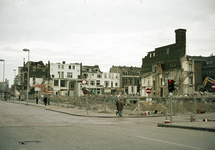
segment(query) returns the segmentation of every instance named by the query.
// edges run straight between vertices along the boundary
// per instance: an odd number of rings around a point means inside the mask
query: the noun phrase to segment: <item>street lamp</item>
[[[12,70],[14,71],[14,96],[15,96],[16,84],[15,86],[16,73],[16,69]]]
[[[5,64],[5,60],[4,59],[0,59],[0,61],[3,61],[4,62],[3,67],[3,87],[2,91],[4,91],[4,76]],[[4,100],[4,94],[2,94],[2,100]]]
[[[30,50],[25,48],[24,50],[23,48],[23,51],[28,52],[28,70],[27,83],[27,106],[28,104],[28,98],[29,84],[29,57],[30,53],[29,55],[30,51]]]

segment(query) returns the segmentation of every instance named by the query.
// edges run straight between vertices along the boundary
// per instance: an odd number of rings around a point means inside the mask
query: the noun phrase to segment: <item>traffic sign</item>
[[[215,83],[212,83],[212,88],[215,92]]]
[[[86,85],[87,84],[87,80],[83,79],[82,82],[83,85]]]
[[[88,92],[88,90],[84,89],[83,92],[83,93],[85,96]]]
[[[146,91],[147,94],[150,94],[151,93],[151,89],[149,88],[147,88]]]

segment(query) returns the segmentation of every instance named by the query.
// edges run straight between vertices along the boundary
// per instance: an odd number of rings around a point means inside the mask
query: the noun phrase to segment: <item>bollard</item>
[[[210,119],[203,119],[203,122],[209,122]]]
[[[190,115],[190,122],[194,122],[196,120],[196,116],[192,115]]]

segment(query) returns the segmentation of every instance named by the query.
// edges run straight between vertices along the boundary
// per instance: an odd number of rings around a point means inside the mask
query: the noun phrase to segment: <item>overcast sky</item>
[[[119,66],[134,66],[141,67],[142,59],[146,56],[148,51],[153,51],[155,48],[175,43],[175,30],[180,28],[187,29],[187,55],[196,56],[209,56],[211,53],[215,53],[215,0],[0,0],[0,59],[5,59],[5,78],[10,79],[10,85],[13,84],[14,72],[15,68],[18,75],[18,67],[23,65],[23,57],[27,62],[28,54],[22,50],[25,48],[30,49],[30,61],[42,61],[47,64],[48,60],[52,63],[66,61],[66,63],[81,63],[84,65],[99,65],[102,72],[108,72],[112,65]],[[0,83],[3,79],[3,62],[0,62]]]

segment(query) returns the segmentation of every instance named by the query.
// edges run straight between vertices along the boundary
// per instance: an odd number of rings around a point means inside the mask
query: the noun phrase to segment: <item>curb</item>
[[[70,115],[82,117],[90,117],[105,118],[119,118],[119,116],[99,116],[83,115],[75,114],[62,111],[51,109],[50,109],[43,105],[39,104],[30,103],[26,104],[22,102],[12,101],[8,101],[6,102],[12,103],[21,104],[34,106],[41,107],[45,108],[46,110],[60,113]],[[164,115],[149,116],[151,115],[146,116],[142,115],[140,116],[124,116],[121,118],[141,118],[156,117],[160,117]]]
[[[186,126],[176,125],[168,124],[158,123],[157,126],[159,127],[163,127],[176,128],[187,129],[196,130],[207,131],[211,132],[215,132],[215,128],[210,128],[196,127]]]
[[[60,113],[70,115],[84,117],[90,117],[105,118],[143,118],[146,116],[125,116],[121,117],[117,116],[98,116],[84,115],[75,114],[61,111],[50,109],[47,108],[46,110]],[[153,117],[161,117],[159,116],[150,116]]]

